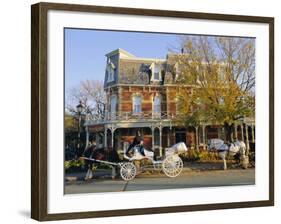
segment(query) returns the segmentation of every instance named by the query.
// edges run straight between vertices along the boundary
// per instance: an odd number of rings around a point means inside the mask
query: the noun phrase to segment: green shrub
[[[68,160],[70,161],[65,161],[64,163],[64,167],[66,172],[76,172],[84,170],[84,166],[85,164],[84,160]]]
[[[96,163],[96,168],[99,169],[112,169],[112,166],[108,164],[102,163]]]
[[[202,150],[201,152],[200,150],[200,161],[213,161],[218,160],[218,157],[216,152],[211,152],[206,150]]]
[[[193,149],[188,150],[186,153],[181,154],[180,156],[184,162],[185,161],[189,162],[192,161],[198,161],[200,158],[199,152]]]
[[[198,161],[214,161],[218,159],[217,154],[213,152],[210,152],[206,150],[201,150],[199,151],[195,149],[190,149],[185,153],[180,155],[183,161],[191,162]]]

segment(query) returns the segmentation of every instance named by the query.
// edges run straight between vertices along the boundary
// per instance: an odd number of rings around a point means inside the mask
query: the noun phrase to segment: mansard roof
[[[106,54],[108,59],[107,64],[113,63],[117,66],[114,80],[110,80],[106,81],[108,77],[107,71],[105,77],[105,87],[116,84],[154,84],[171,84],[175,82],[177,66],[177,54],[168,53],[165,59],[157,58],[150,58],[138,57],[120,48],[117,49]],[[157,79],[154,78],[154,70],[158,64],[159,75]]]
[[[134,58],[136,57],[132,54],[120,48],[117,49],[112,51],[105,55],[107,57],[111,57],[111,56],[119,54],[121,58],[123,56],[125,58]]]

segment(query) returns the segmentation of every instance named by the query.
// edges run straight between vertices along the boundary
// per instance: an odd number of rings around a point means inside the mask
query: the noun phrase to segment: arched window
[[[161,114],[161,96],[158,95],[154,97],[153,104],[153,114],[157,115]]]
[[[133,97],[133,114],[137,114],[141,113],[142,97],[140,95],[136,95],[134,96]]]

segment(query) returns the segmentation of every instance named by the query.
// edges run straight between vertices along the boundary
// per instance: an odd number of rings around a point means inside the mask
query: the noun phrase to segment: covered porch
[[[164,122],[160,122],[150,123],[146,122],[124,123],[114,123],[104,124],[97,126],[86,126],[86,144],[88,144],[90,138],[94,138],[96,141],[97,147],[102,148],[100,147],[111,148],[120,151],[129,147],[133,140],[137,130],[140,131],[143,138],[145,147],[158,151],[159,156],[163,156],[163,150],[179,142],[183,142],[190,148],[198,150],[205,150],[209,139],[215,138],[226,139],[225,131],[223,126],[215,125],[202,125],[195,127],[180,127],[175,125],[168,121]],[[244,141],[246,143],[247,149],[254,149],[255,139],[255,128],[254,123],[242,123],[239,125],[235,125],[232,138]]]

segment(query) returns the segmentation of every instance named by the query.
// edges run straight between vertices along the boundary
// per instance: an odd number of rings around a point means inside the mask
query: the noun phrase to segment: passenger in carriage
[[[129,156],[129,152],[137,145],[139,145],[139,152],[144,156],[145,156],[143,144],[143,139],[139,130],[136,133],[136,134],[132,143],[128,148],[126,152],[126,155]]]

